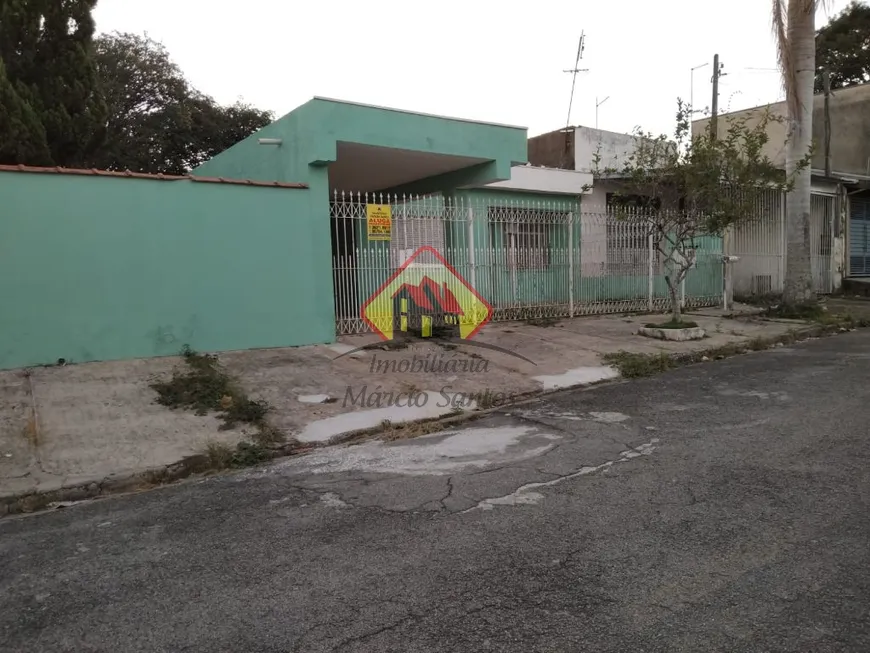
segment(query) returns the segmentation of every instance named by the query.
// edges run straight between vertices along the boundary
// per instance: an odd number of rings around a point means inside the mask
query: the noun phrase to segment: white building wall
[[[635,152],[637,145],[637,138],[633,135],[602,130],[582,126],[575,128],[575,169],[579,171],[592,172],[595,168],[595,162],[596,154],[601,157],[597,167],[601,170],[612,168],[619,169],[625,165],[629,156]]]
[[[593,183],[592,174],[588,172],[530,166],[513,166],[511,170],[511,179],[487,184],[486,188],[544,193],[579,195],[587,194]]]

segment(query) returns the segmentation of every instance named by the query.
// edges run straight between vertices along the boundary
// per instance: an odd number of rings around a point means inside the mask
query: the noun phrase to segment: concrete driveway
[[[758,651],[870,651],[870,332],[858,332],[690,367],[648,379],[564,393],[498,413],[460,430],[408,441],[331,448],[261,469],[78,506],[55,513],[0,519],[0,651],[136,651],[367,652]]]

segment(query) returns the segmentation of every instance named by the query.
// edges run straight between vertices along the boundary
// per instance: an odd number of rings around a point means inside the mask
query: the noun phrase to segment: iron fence
[[[726,254],[739,257],[733,266],[733,284],[735,296],[758,296],[782,294],[785,275],[786,239],[785,225],[786,213],[785,195],[771,190],[758,200],[754,214],[741,222],[726,234],[724,247]],[[836,196],[823,194],[812,194],[811,199],[810,228],[811,260],[814,288],[818,294],[832,293],[833,288],[833,268],[832,263],[833,227],[836,205]]]
[[[336,321],[338,334],[364,333],[371,328],[361,314],[364,303],[382,288],[423,247],[432,248],[413,260],[413,266],[435,268],[446,263],[493,307],[493,320],[519,320],[664,309],[670,305],[663,261],[655,248],[648,224],[640,213],[628,219],[607,209],[587,209],[576,198],[547,200],[517,199],[508,194],[467,193],[455,195],[401,196],[377,194],[335,193],[331,206]],[[685,307],[716,305],[722,299],[722,243],[719,237],[701,237],[696,242],[695,261],[680,289]],[[433,250],[444,260],[435,260]]]

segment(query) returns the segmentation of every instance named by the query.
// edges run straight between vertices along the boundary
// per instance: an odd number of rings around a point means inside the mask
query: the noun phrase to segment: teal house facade
[[[497,321],[665,308],[667,301],[663,272],[634,225],[619,224],[610,216],[585,209],[585,200],[594,182],[588,172],[528,166],[526,128],[449,118],[316,97],[180,178],[119,172],[0,166],[0,299],[0,369],[49,364],[175,355],[185,344],[199,351],[224,351],[331,343],[338,337],[369,332],[359,310],[367,299],[423,245],[433,247],[491,304]],[[719,239],[711,239],[709,255],[687,279],[686,305],[715,304],[721,295],[721,274],[715,250]],[[374,234],[368,217],[372,206],[390,216],[386,233]]]

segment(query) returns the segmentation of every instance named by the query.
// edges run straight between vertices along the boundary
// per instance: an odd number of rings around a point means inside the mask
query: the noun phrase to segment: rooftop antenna
[[[571,94],[569,102],[568,115],[566,123],[566,128],[570,127],[571,115],[576,83],[577,73],[582,72],[589,72],[589,69],[584,69],[579,67],[585,48],[585,31],[582,32],[579,40],[577,54],[574,67],[563,72],[572,73],[572,81]]]

